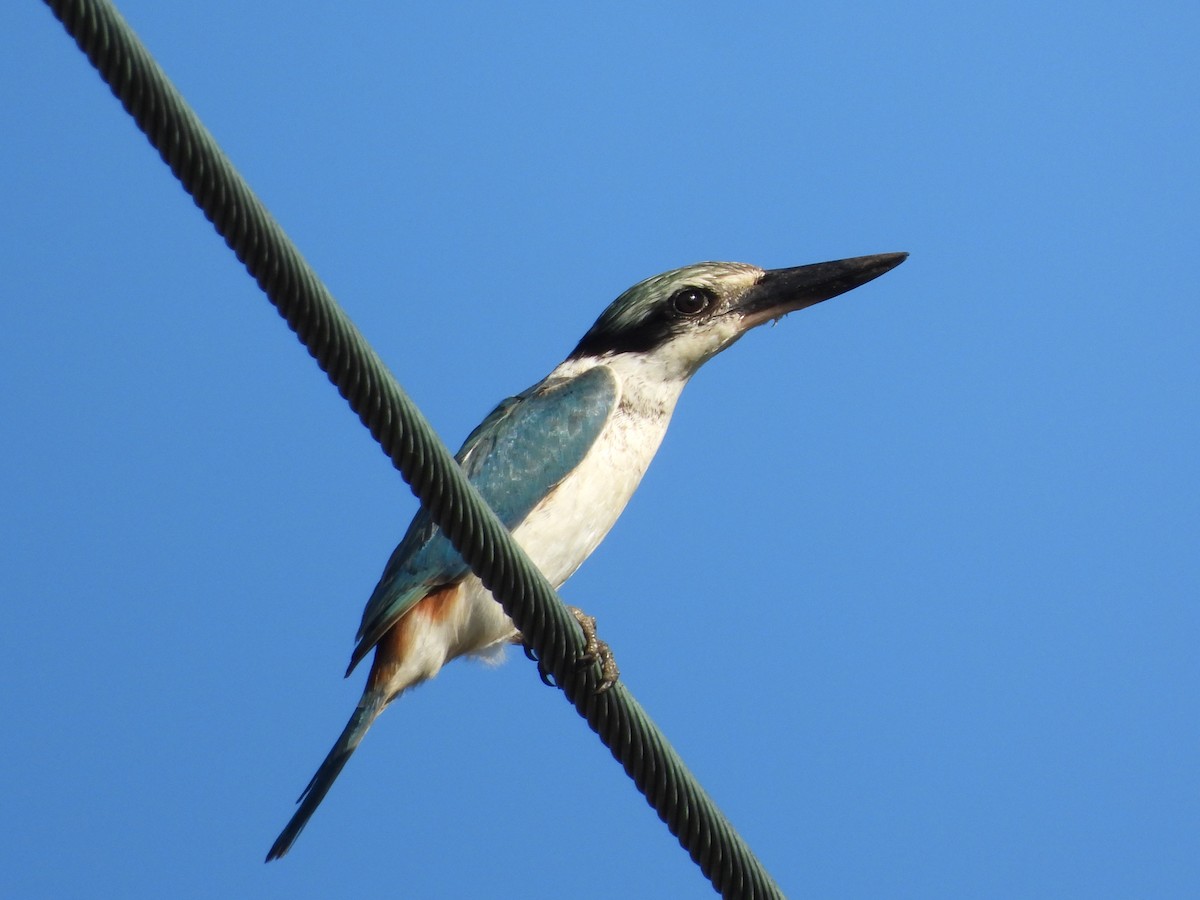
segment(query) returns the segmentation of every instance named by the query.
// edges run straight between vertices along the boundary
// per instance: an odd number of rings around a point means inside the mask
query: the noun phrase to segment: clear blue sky
[[[619,526],[563,593],[597,615],[630,687],[792,897],[1192,897],[1200,895],[1200,524],[1198,520],[1200,11],[1186,3],[535,4],[315,4],[123,0],[124,14],[448,442],[455,446],[496,401],[542,377],[625,286],[665,268],[716,257],[775,267],[905,249],[911,260],[874,284],[757,332],[706,368],[687,389],[662,451]],[[708,885],[592,734],[519,653],[498,669],[461,662],[387,712],[287,859],[265,867],[261,859],[356,700],[362,676],[341,680],[362,605],[415,507],[411,494],[40,2],[15,0],[0,7],[4,303],[0,303],[0,480],[0,771],[0,895],[25,897],[712,896]]]

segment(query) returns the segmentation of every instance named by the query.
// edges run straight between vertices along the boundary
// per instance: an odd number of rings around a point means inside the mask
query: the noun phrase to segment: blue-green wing
[[[456,457],[466,474],[506,527],[512,531],[542,499],[581,462],[604,427],[616,404],[617,386],[614,377],[606,367],[595,367],[572,379],[532,389],[502,402],[470,435]],[[458,581],[470,571],[459,555],[422,508],[393,553],[365,609],[350,666],[351,670],[394,623],[434,587]]]

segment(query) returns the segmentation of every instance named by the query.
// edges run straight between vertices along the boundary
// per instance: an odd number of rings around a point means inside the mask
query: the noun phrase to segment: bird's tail
[[[368,730],[387,704],[380,692],[367,689],[338,739],[297,801],[299,807],[272,846],[266,857],[267,863],[286,854],[328,792],[334,782]]]

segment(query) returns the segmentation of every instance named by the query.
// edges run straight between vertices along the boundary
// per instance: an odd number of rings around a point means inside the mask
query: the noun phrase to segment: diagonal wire
[[[45,0],[166,163],[380,445],[462,557],[503,606],[537,658],[618,761],[717,891],[730,898],[783,897],[778,887],[623,684],[597,695],[600,680],[596,666],[576,666],[584,644],[579,629],[539,570],[526,557],[462,473],[449,452],[273,218],[250,189],[114,7],[106,0]]]

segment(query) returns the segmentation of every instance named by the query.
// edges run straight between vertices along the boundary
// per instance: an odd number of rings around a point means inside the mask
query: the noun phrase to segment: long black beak
[[[743,297],[738,306],[747,328],[813,305],[859,287],[896,267],[907,258],[908,253],[899,252],[852,258],[783,269],[767,270],[756,284]]]

